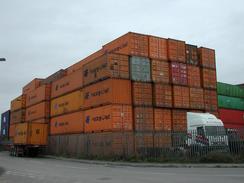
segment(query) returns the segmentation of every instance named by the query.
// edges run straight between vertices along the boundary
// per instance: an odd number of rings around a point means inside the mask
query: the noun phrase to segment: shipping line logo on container
[[[109,93],[110,88],[105,88],[107,89],[100,90],[92,93],[88,92],[85,93],[85,97],[83,98],[88,99],[92,97],[95,97],[103,95]]]
[[[98,122],[111,119],[111,115],[109,114],[110,115],[105,115],[97,116],[93,117],[92,120],[94,122]],[[90,116],[86,116],[86,120],[85,120],[88,125],[90,122]]]
[[[90,69],[86,69],[83,74],[85,76],[83,77],[88,77],[89,74],[94,74],[94,78],[98,77],[97,76],[97,73],[106,68],[107,68],[108,63],[107,65],[107,63],[104,63],[100,65],[99,66],[89,70]]]
[[[55,123],[55,127],[57,127],[68,126],[69,124],[69,122],[65,121],[67,122],[60,122],[56,121]]]
[[[111,53],[119,51],[124,48],[128,46],[128,42],[126,42],[122,44],[117,47],[114,48],[110,50],[109,49],[105,50],[105,53]]]

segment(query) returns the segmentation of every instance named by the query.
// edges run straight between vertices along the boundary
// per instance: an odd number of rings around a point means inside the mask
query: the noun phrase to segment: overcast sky
[[[7,63],[0,62],[0,112],[7,110],[11,99],[21,94],[21,87],[36,77],[43,78],[53,73],[59,69],[67,67],[87,56],[93,52],[101,48],[102,45],[129,31],[131,31],[184,40],[189,43],[216,49],[217,67],[217,76],[219,81],[235,84],[244,82],[244,19],[244,4],[242,0],[203,0],[123,0],[119,1],[113,0],[31,0],[0,0],[0,57],[6,57]]]

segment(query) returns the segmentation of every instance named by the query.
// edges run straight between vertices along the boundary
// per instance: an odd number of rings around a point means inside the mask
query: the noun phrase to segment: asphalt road
[[[102,183],[100,182],[109,183],[126,183],[124,182],[133,183],[185,183],[224,183],[244,183],[244,168],[160,168],[138,167],[110,166],[89,164],[44,158],[23,158],[11,157],[5,152],[0,152],[0,183],[52,183]]]

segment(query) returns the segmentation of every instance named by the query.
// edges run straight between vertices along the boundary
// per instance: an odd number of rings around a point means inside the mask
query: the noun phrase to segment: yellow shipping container
[[[15,111],[25,107],[26,99],[25,95],[22,95],[18,97],[11,101],[11,111]]]
[[[34,123],[19,123],[15,125],[14,136],[14,144],[33,145],[47,145],[48,128],[48,124]]]
[[[83,92],[80,90],[73,92],[63,96],[57,98],[52,100],[51,103],[51,117],[63,114],[68,113],[79,110],[83,104],[84,100],[83,99]]]

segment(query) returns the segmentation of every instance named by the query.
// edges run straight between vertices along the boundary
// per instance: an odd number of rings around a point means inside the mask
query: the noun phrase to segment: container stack
[[[28,123],[48,123],[50,128],[49,148],[56,153],[81,154],[87,152],[93,155],[116,154],[137,152],[144,149],[170,147],[173,139],[170,132],[185,132],[187,127],[186,116],[187,111],[202,112],[210,112],[217,115],[216,71],[214,50],[187,44],[183,41],[133,33],[130,32],[105,45],[98,51],[66,69],[62,70],[43,80],[37,80],[23,89],[23,93],[26,97],[26,113],[24,121]]]
[[[217,84],[218,100],[219,111],[220,119],[223,121],[226,128],[244,128],[244,89],[239,86],[218,82]]]

